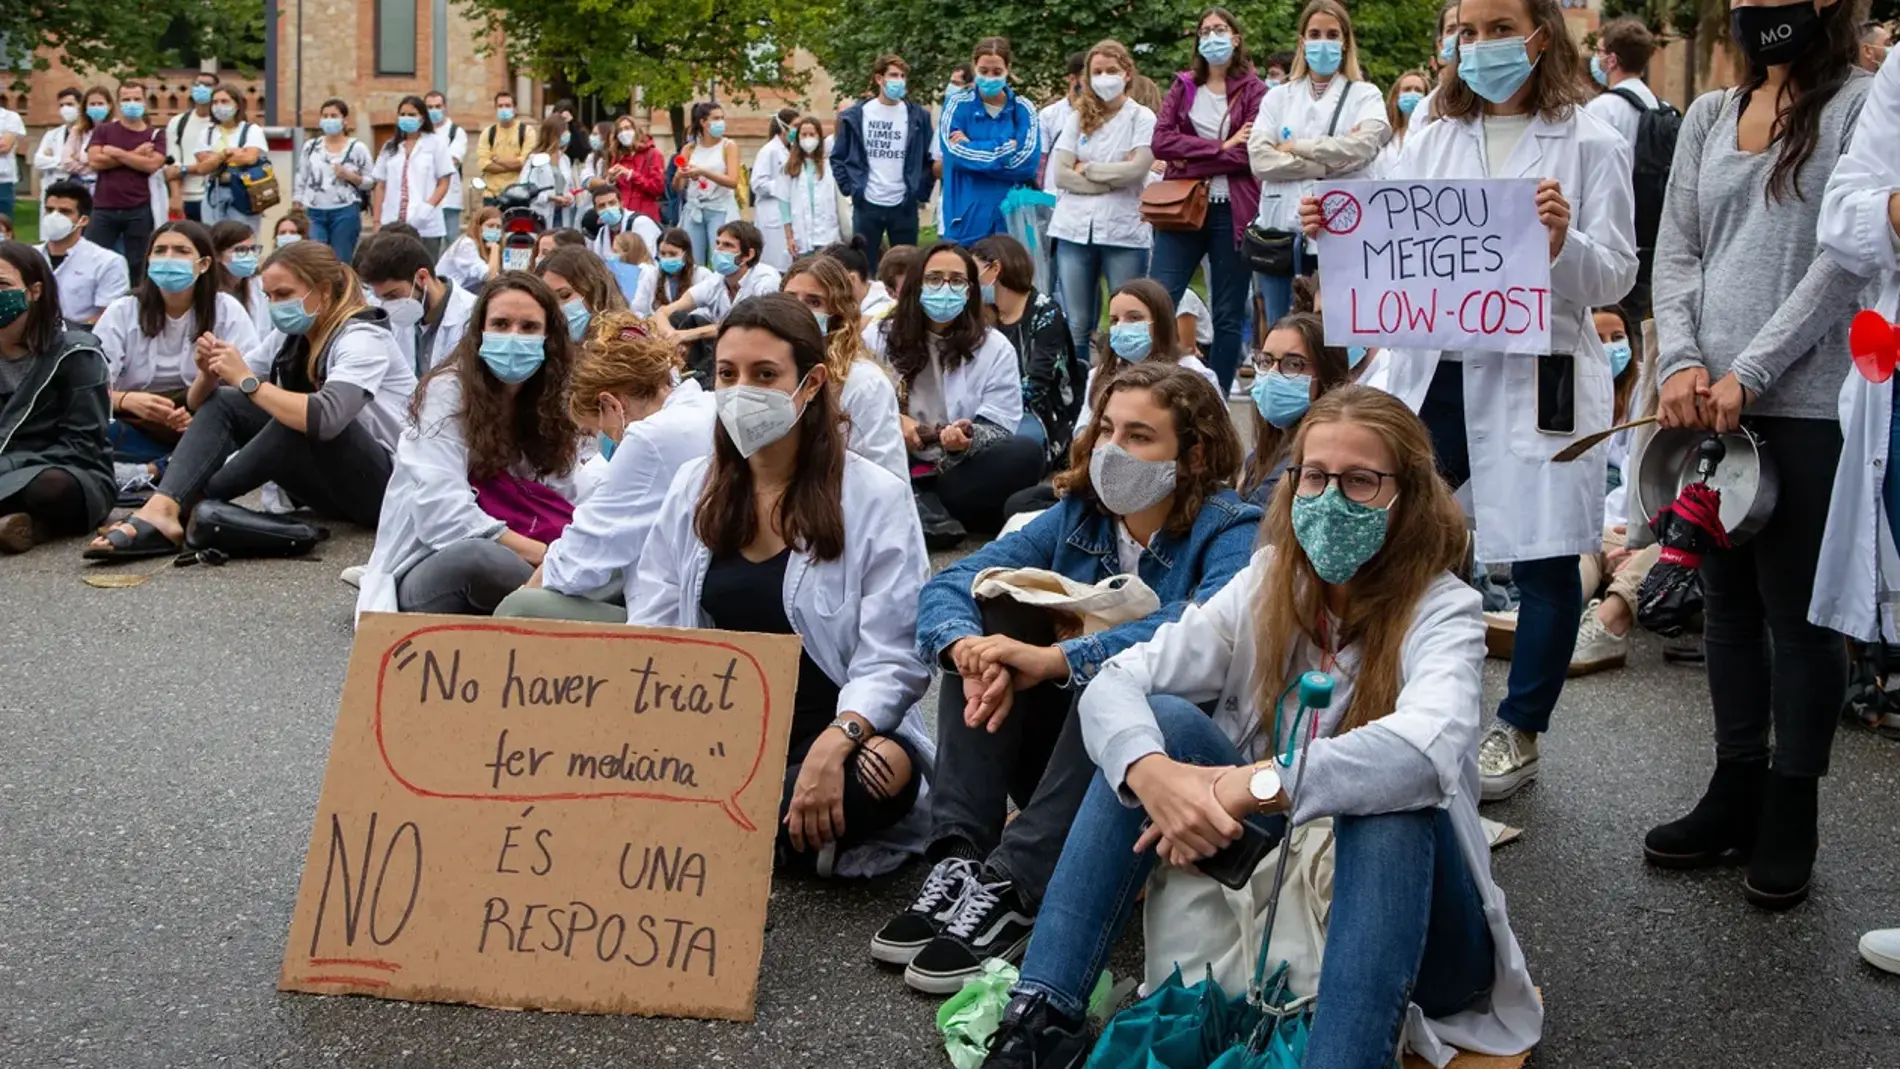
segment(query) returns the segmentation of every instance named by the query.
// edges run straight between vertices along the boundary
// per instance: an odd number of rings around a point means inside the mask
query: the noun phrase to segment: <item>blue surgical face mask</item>
[[[977,92],[984,97],[993,97],[1003,92],[1006,85],[1006,77],[994,77],[978,75],[973,79]]]
[[[995,304],[996,298],[996,291],[994,283],[983,283],[980,288],[981,290],[981,299],[984,304],[989,305]]]
[[[1290,376],[1276,370],[1257,374],[1251,390],[1251,396],[1262,418],[1277,429],[1286,430],[1296,425],[1310,406],[1311,375]]]
[[[1304,56],[1308,67],[1313,73],[1323,77],[1328,77],[1337,72],[1343,59],[1343,42],[1336,40],[1309,40],[1304,43]]]
[[[1613,379],[1620,377],[1629,366],[1633,357],[1633,351],[1632,344],[1627,340],[1620,340],[1603,343],[1606,354],[1609,358]]]
[[[1145,322],[1124,322],[1111,325],[1109,333],[1110,348],[1121,359],[1131,362],[1143,361],[1151,353],[1153,341],[1152,324]]]
[[[1455,30],[1444,35],[1441,42],[1438,53],[1439,59],[1443,62],[1449,63],[1457,57],[1460,36],[1460,32]]]
[[[1349,363],[1349,369],[1356,369],[1364,360],[1368,353],[1367,347],[1357,347],[1350,347],[1346,350]]]
[[[1458,71],[1459,77],[1480,97],[1493,104],[1503,104],[1518,92],[1531,75],[1535,65],[1528,55],[1528,38],[1515,37],[1461,44]]]
[[[714,271],[723,276],[730,276],[738,272],[740,268],[738,254],[724,250],[716,250],[712,252],[711,265]]]
[[[147,276],[165,293],[179,293],[190,289],[196,281],[197,275],[193,261],[168,257],[149,259],[147,265]]]
[[[830,316],[827,312],[817,309],[810,309],[819,328],[821,335],[828,334],[829,330]]]
[[[343,129],[343,119],[335,117],[324,117],[320,119],[319,126],[322,133],[327,136],[335,136],[341,134]]]
[[[483,332],[479,355],[491,372],[502,382],[512,385],[524,382],[538,371],[546,359],[546,337],[538,334]]]
[[[480,231],[482,241],[488,244],[493,244],[498,243],[501,239],[502,233],[499,228],[485,228]]]
[[[684,257],[674,256],[659,256],[657,260],[658,266],[665,274],[672,275],[679,274],[684,268]]]
[[[1409,117],[1414,111],[1423,98],[1423,94],[1413,91],[1400,92],[1397,102],[1400,114]]]
[[[237,278],[249,278],[255,274],[260,262],[258,252],[235,254],[227,266],[228,270]]]
[[[907,88],[906,80],[901,77],[887,76],[884,83],[884,90],[889,99],[896,101],[904,100]]]
[[[597,134],[589,134],[589,146],[591,151],[598,153],[604,149],[605,143],[602,137]]]
[[[212,94],[211,87],[200,84],[194,84],[190,89],[190,98],[194,104],[202,105],[210,102]]]
[[[582,300],[577,297],[562,305],[562,309],[568,325],[570,336],[576,340],[584,339],[591,320],[591,313]]]
[[[123,118],[133,121],[139,121],[143,119],[146,109],[145,103],[141,101],[122,101],[120,105],[120,112]]]
[[[496,117],[498,122],[507,123],[513,121],[516,115],[515,109],[510,107],[502,107],[496,109]]]
[[[1217,65],[1226,63],[1232,58],[1234,51],[1234,42],[1229,34],[1209,34],[1200,38],[1198,49],[1200,56],[1209,63]]]
[[[306,333],[314,323],[315,317],[305,309],[305,298],[296,298],[283,301],[271,302],[269,306],[269,313],[272,324],[280,332],[291,335],[300,335]]]
[[[1283,83],[1282,79],[1269,77],[1265,79],[1264,84],[1270,89],[1280,87]]]
[[[90,105],[85,108],[85,112],[90,121],[96,124],[105,121],[110,114],[110,107],[106,105]]]
[[[439,126],[443,125],[446,121],[446,114],[444,108],[427,108],[427,114],[432,125]]]
[[[937,285],[925,285],[920,294],[920,302],[928,317],[936,323],[947,323],[957,318],[966,309],[969,293],[967,285],[944,283]]]
[[[611,461],[618,443],[603,432],[598,435],[600,455],[605,459]]]
[[[713,138],[720,138],[724,137],[726,130],[726,122],[722,119],[708,122],[706,128],[708,135]]]
[[[619,226],[623,216],[622,209],[616,205],[600,210],[599,215],[600,222],[609,227]]]
[[[1591,76],[1600,86],[1608,87],[1609,83],[1608,75],[1603,66],[1601,57],[1593,54],[1590,59],[1589,68]]]
[[[421,127],[421,117],[413,115],[399,115],[397,119],[397,129],[404,134],[412,134],[418,132]]]

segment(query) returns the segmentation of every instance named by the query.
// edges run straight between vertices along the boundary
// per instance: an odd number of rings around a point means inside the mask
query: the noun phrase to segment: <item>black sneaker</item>
[[[941,933],[918,952],[909,963],[904,977],[909,987],[928,994],[949,995],[960,990],[965,980],[980,974],[984,960],[995,958],[1014,961],[1028,944],[1035,916],[1022,905],[1009,880],[983,883],[981,874],[974,874]]]
[[[1077,1069],[1084,1064],[1093,1043],[1085,1022],[1068,1021],[1048,1006],[1045,996],[1037,993],[1013,995],[997,1031],[991,1036],[989,1052],[980,1069]]]
[[[907,909],[888,922],[873,938],[871,948],[873,960],[899,966],[907,966],[929,942],[937,937],[948,922],[965,893],[966,885],[974,882],[978,867],[974,861],[955,857],[942,859],[932,869],[915,899]]]
[[[915,496],[920,522],[928,551],[938,552],[955,548],[965,540],[967,533],[962,524],[953,517],[934,492],[920,491]]]
[[[1700,665],[1705,663],[1702,634],[1696,633],[1686,633],[1672,638],[1666,638],[1662,644],[1662,652],[1665,662],[1675,664],[1689,664]]]

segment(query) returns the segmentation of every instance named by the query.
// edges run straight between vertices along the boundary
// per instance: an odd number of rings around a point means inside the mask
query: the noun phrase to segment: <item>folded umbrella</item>
[[[1639,588],[1635,609],[1637,621],[1646,629],[1666,637],[1679,636],[1701,611],[1702,601],[1698,570],[1704,554],[1731,547],[1729,537],[1720,517],[1721,494],[1701,480],[1686,485],[1674,501],[1660,508],[1650,524],[1660,547],[1659,558]],[[1713,465],[1704,464],[1704,480]]]

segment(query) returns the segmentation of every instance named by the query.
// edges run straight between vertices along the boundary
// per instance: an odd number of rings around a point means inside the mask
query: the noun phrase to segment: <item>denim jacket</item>
[[[1114,520],[1091,503],[1071,495],[1018,531],[995,541],[939,573],[924,586],[918,607],[918,643],[920,654],[933,663],[957,640],[983,634],[980,613],[970,590],[975,577],[985,569],[1032,567],[1055,571],[1075,581],[1093,584],[1120,573]],[[1255,545],[1261,510],[1224,489],[1205,502],[1185,539],[1159,530],[1141,555],[1137,574],[1158,596],[1162,607],[1147,616],[1101,632],[1059,642],[1071,667],[1070,686],[1083,687],[1111,656],[1148,639],[1163,624],[1178,619],[1189,603],[1204,603],[1246,566]]]

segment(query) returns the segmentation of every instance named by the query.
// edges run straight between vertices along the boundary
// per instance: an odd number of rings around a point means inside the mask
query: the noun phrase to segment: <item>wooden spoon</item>
[[[1649,416],[1629,422],[1592,434],[1580,439],[1553,455],[1552,462],[1567,463],[1575,460],[1600,443],[1623,431],[1647,425],[1656,422],[1657,416]]]

